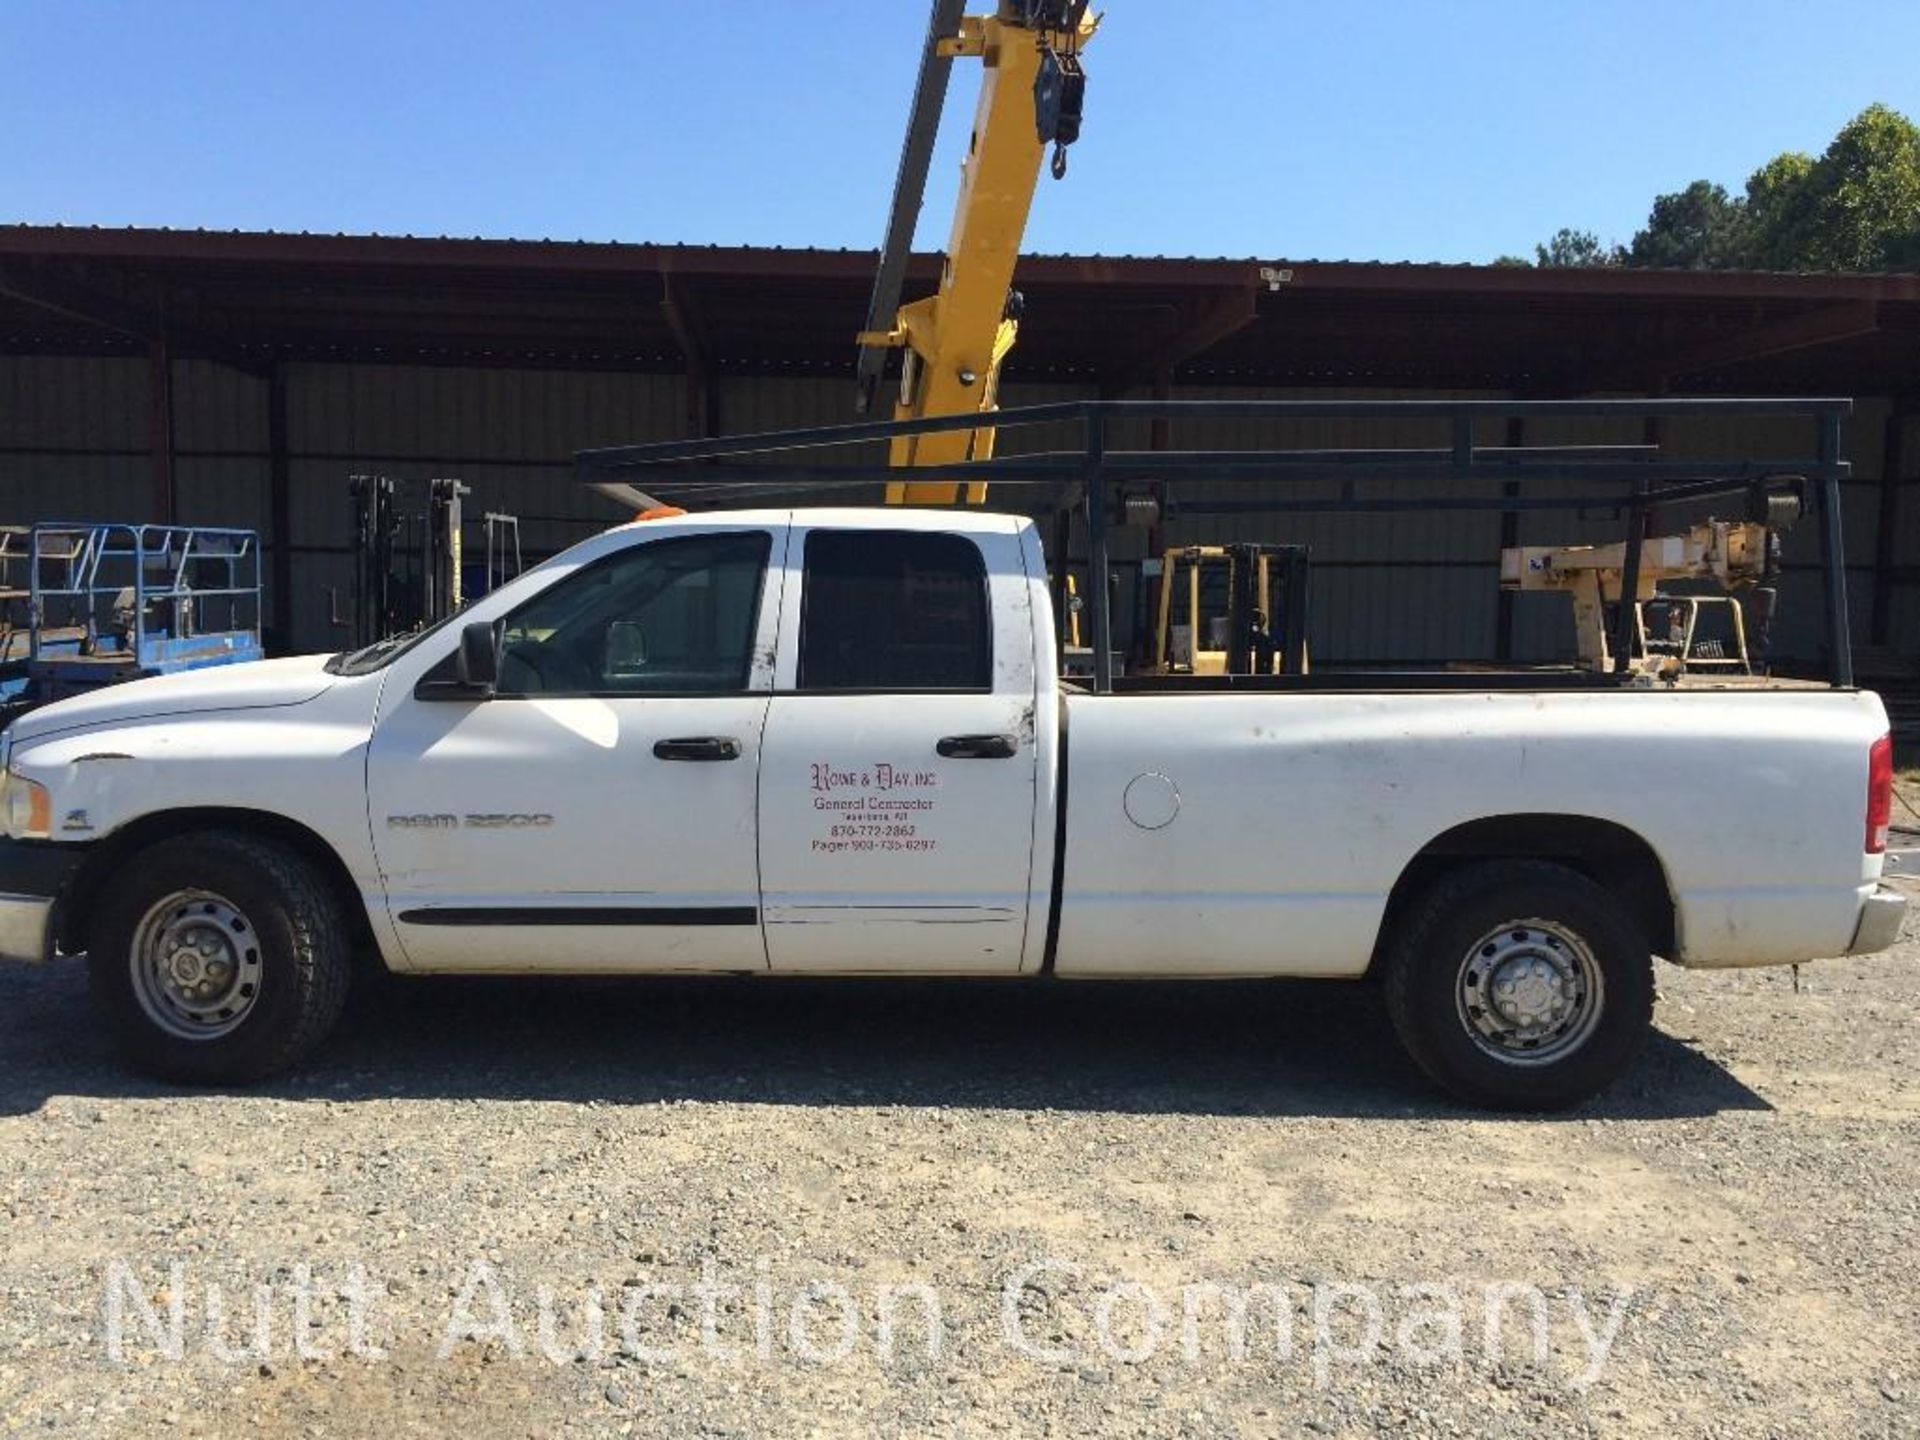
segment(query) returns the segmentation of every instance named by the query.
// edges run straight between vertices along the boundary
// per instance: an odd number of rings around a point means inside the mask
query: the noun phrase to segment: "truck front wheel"
[[[90,981],[96,1003],[124,1050],[137,1066],[164,1079],[194,1083],[238,1083],[256,1080],[294,1065],[314,1049],[338,1021],[345,997],[352,953],[338,901],[314,866],[296,851],[269,839],[235,832],[209,831],[171,837],[133,855],[102,894],[89,934]]]
[[[1396,929],[1386,958],[1385,991],[1390,1016],[1407,1051],[1434,1081],[1469,1103],[1498,1109],[1552,1110],[1578,1103],[1612,1083],[1631,1062],[1649,1031],[1654,999],[1648,941],[1610,892],[1571,869],[1546,862],[1500,861],[1474,864],[1449,874],[1417,899]]]

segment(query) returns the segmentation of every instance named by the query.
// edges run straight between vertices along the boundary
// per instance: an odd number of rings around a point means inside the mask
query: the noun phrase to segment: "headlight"
[[[51,796],[44,786],[16,774],[0,774],[0,830],[7,838],[45,840],[51,837]]]

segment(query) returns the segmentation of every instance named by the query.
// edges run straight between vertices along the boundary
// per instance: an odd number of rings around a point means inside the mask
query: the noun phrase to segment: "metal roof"
[[[1534,394],[1675,390],[1766,393],[1883,393],[1911,388],[1920,357],[1920,276],[1510,267],[1308,260],[1028,254],[1017,270],[1027,316],[1009,378],[1078,380],[1115,392],[1147,386],[1166,373],[1187,384],[1512,390]],[[346,360],[678,371],[694,364],[713,372],[848,374],[875,261],[874,251],[605,242],[14,225],[0,227],[0,353],[136,354],[163,337],[178,356],[202,355],[254,370],[282,361]],[[907,293],[925,293],[938,279],[939,255],[914,256]]]

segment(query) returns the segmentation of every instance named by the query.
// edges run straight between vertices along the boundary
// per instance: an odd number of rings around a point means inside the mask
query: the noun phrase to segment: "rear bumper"
[[[42,963],[51,957],[54,948],[56,911],[63,891],[84,857],[84,850],[78,847],[0,840],[0,961]]]
[[[1885,950],[1895,943],[1905,918],[1909,903],[1906,894],[1881,885],[1863,903],[1853,939],[1847,950],[1848,954],[1866,954]]]

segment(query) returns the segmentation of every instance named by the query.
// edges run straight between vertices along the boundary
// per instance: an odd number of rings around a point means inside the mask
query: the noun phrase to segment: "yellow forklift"
[[[1242,543],[1218,546],[1191,545],[1169,549],[1161,555],[1153,654],[1148,673],[1159,676],[1302,675],[1309,673],[1308,638],[1309,553],[1306,546]]]

